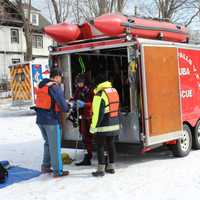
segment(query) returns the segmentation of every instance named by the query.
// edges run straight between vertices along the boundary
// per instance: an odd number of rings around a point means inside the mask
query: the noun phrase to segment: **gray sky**
[[[47,1],[51,1],[49,0],[32,0],[32,5],[41,11],[41,12],[45,17],[49,18],[49,13],[47,3]],[[126,9],[125,9],[127,14],[131,13],[131,12],[133,13],[134,12],[134,8],[135,2],[138,2],[138,0],[127,0],[128,4]],[[146,1],[150,1],[152,0],[148,0]],[[131,3],[131,7],[130,5]]]

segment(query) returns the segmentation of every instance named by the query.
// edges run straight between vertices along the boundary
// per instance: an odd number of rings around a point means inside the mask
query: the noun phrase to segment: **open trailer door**
[[[182,134],[182,127],[181,104],[180,97],[179,80],[178,59],[177,52],[177,48],[170,46],[160,46],[145,44],[141,44],[142,66],[142,78],[143,92],[144,110],[145,132],[145,146],[148,146],[168,141],[175,139],[180,138]]]

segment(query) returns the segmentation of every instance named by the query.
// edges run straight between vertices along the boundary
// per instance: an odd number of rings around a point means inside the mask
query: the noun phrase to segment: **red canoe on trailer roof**
[[[132,17],[127,17],[120,14],[104,14],[104,15],[97,17],[94,21],[94,26],[103,33],[107,35],[114,36],[121,34],[125,32],[125,29],[129,27],[132,34],[134,36],[153,39],[159,38],[165,40],[177,42],[187,42],[189,37],[187,29],[183,26],[179,26],[175,24],[172,23],[155,20],[147,19]]]
[[[43,32],[48,35],[57,42],[60,43],[66,43],[70,41],[76,40],[80,35],[81,32],[78,26],[78,25],[73,24],[69,24],[64,22],[65,23],[54,24],[56,25],[51,25],[44,27]]]

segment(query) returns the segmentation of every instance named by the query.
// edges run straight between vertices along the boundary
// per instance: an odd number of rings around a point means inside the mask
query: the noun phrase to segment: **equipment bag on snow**
[[[7,168],[6,170],[0,162],[0,183],[6,182],[5,181],[8,175],[8,173]]]

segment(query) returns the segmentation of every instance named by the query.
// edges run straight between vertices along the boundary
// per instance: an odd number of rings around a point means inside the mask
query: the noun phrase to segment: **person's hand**
[[[81,100],[77,100],[76,103],[79,108],[83,108],[85,106],[85,102]]]
[[[54,82],[51,81],[46,84],[49,88],[50,87],[55,84],[58,85],[56,84],[58,83]]]
[[[66,101],[69,107],[73,109],[74,107],[75,102],[74,101],[70,101],[68,100]]]
[[[74,101],[74,97],[69,97],[68,101]]]

